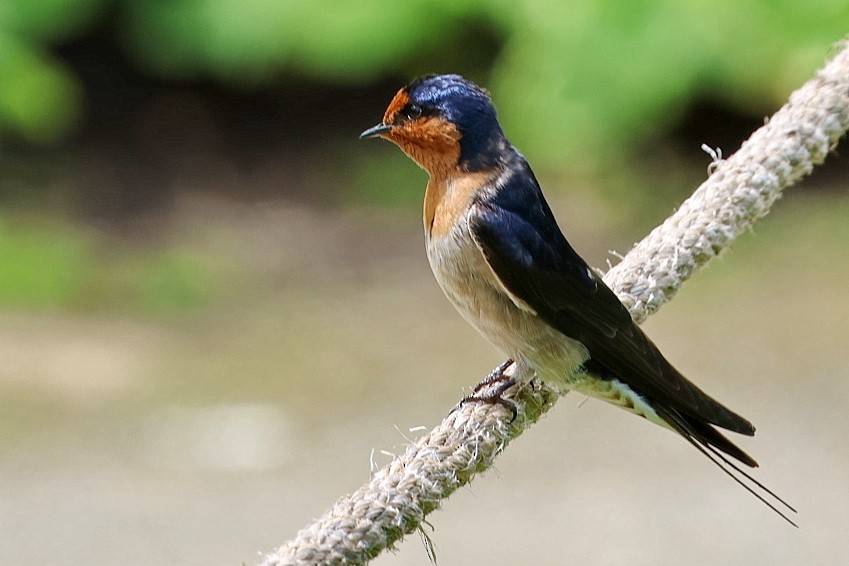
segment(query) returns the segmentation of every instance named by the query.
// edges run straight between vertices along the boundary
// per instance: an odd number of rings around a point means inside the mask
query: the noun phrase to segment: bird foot
[[[518,408],[515,402],[508,399],[503,398],[502,395],[505,391],[517,383],[515,379],[505,375],[505,371],[514,361],[508,360],[499,366],[474,388],[473,393],[463,398],[459,403],[458,407],[470,402],[490,404],[499,404],[511,412],[510,424],[518,417]],[[483,395],[479,393],[484,388],[497,383],[499,384],[493,392]]]
[[[514,363],[512,359],[508,359],[496,368],[485,378],[474,387],[473,392],[477,393],[482,389],[494,383],[513,380],[503,372]]]

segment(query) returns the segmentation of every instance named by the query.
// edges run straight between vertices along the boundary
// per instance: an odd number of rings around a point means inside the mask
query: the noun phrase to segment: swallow
[[[421,76],[396,92],[379,124],[361,133],[361,138],[382,137],[394,143],[429,175],[424,197],[423,218],[428,260],[439,286],[463,318],[521,369],[515,375],[534,375],[564,392],[574,390],[623,408],[683,437],[765,505],[796,526],[766,495],[791,511],[796,511],[730,459],[754,468],[759,464],[717,429],[753,436],[754,425],[701,390],[675,369],[633,320],[627,309],[565,239],[526,159],[506,138],[488,92],[457,74]]]

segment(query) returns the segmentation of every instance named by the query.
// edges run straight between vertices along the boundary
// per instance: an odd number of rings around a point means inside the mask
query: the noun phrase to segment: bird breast
[[[428,258],[435,277],[446,296],[465,320],[503,353],[512,359],[525,362],[537,371],[543,379],[562,382],[573,369],[581,365],[587,357],[586,348],[554,329],[533,313],[517,305],[511,298],[490,267],[471,235],[466,214],[444,235],[427,234]]]

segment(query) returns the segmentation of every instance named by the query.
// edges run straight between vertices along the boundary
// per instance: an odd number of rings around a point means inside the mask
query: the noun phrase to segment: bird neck
[[[425,231],[429,238],[437,238],[447,235],[460,220],[472,202],[474,196],[495,179],[498,174],[496,169],[481,170],[473,172],[465,171],[455,167],[450,173],[439,177],[431,176],[427,185],[423,206],[423,223]]]
[[[510,159],[515,151],[507,139],[497,122],[493,121],[487,129],[474,130],[464,133],[460,143],[461,149],[457,166],[464,171],[472,173],[503,166],[505,161]]]

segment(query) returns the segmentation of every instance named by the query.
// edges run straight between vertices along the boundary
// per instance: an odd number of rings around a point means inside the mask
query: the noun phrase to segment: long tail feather
[[[665,420],[691,444],[731,478],[773,511],[793,526],[798,528],[797,524],[775,504],[769,500],[761,493],[757,489],[770,496],[781,506],[794,513],[798,512],[780,497],[726,457],[721,451],[752,467],[757,467],[757,463],[749,456],[712,427],[702,422],[693,423],[693,419],[688,419],[673,410],[659,410],[658,414]],[[746,484],[748,480],[752,485]]]

